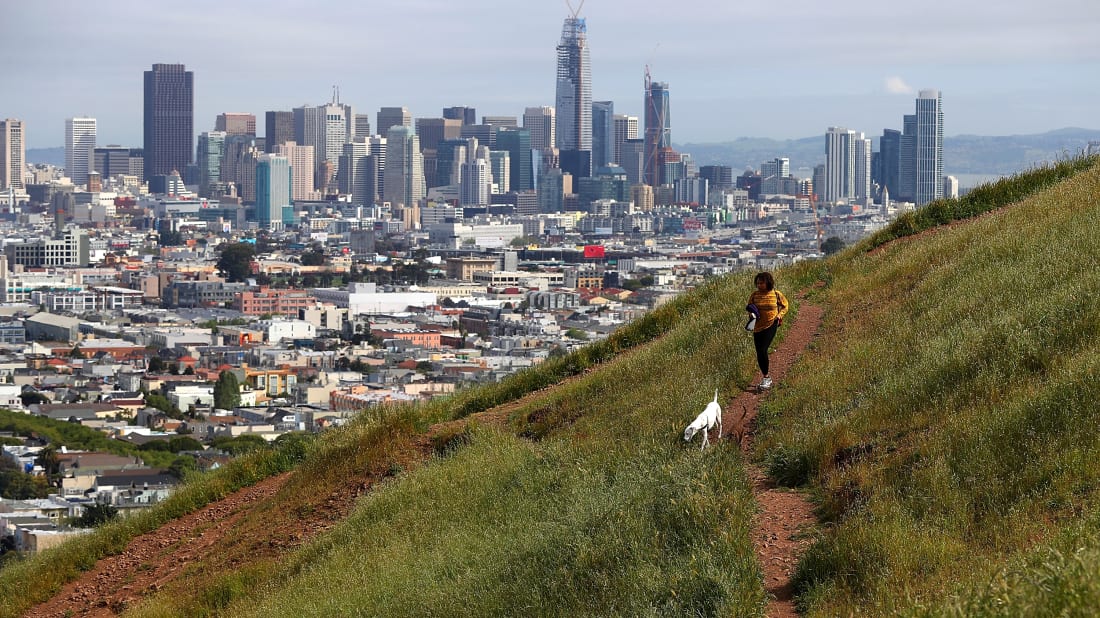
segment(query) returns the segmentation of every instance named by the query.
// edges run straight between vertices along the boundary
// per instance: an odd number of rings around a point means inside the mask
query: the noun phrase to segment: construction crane
[[[815,191],[809,196],[811,209],[815,228],[815,235],[818,254],[822,253],[823,231],[817,212],[817,195]]]

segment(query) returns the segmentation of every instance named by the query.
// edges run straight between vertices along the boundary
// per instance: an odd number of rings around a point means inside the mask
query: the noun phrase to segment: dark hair
[[[773,290],[775,286],[774,276],[769,272],[761,272],[756,275],[754,279],[754,285],[762,281],[766,284],[767,291]]]

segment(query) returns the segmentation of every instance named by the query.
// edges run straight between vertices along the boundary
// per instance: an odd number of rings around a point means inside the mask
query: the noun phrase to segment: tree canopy
[[[244,282],[251,274],[251,262],[256,254],[256,249],[251,243],[230,243],[222,249],[221,254],[217,262],[216,267],[229,282]]]

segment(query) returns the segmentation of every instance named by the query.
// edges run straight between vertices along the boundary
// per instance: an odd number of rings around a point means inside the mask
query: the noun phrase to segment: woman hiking
[[[763,390],[771,387],[773,382],[769,375],[769,363],[768,350],[784,317],[789,309],[788,301],[782,293],[775,289],[774,276],[769,272],[760,272],[754,278],[756,290],[751,294],[746,308],[755,318],[755,325],[752,329],[758,364],[763,376],[758,388]]]

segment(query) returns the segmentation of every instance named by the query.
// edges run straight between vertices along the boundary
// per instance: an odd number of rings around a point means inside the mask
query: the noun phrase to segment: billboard
[[[585,259],[594,258],[605,258],[605,248],[601,245],[585,245],[583,254]]]

